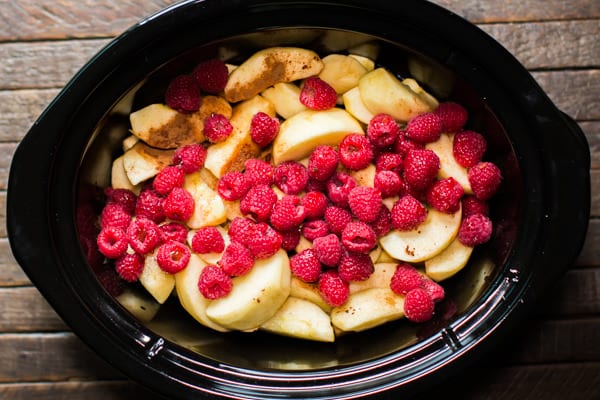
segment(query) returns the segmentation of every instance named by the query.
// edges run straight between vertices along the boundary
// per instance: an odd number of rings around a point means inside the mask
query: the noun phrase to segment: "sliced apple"
[[[290,296],[291,296],[309,301],[315,304],[328,313],[330,312],[332,308],[329,304],[325,302],[319,291],[317,283],[311,283],[302,281],[301,279],[295,276],[292,276],[291,281],[291,287]]]
[[[342,95],[343,103],[346,110],[359,121],[367,125],[374,115],[366,106],[362,100],[360,93],[360,89],[356,86],[346,92]]]
[[[446,249],[437,255],[425,261],[425,273],[432,279],[438,282],[451,277],[461,270],[462,270],[469,260],[474,248],[463,244],[456,238],[455,238]]]
[[[163,304],[173,291],[175,284],[175,279],[174,275],[167,273],[160,268],[156,259],[156,251],[145,256],[144,268],[139,278],[139,280],[142,285],[154,298],[158,303]]]
[[[122,146],[123,152],[124,152],[128,150],[132,147],[140,140],[137,136],[133,135],[129,135],[129,136],[122,140]]]
[[[379,239],[379,243],[387,253],[395,259],[410,262],[419,262],[424,261],[438,254],[448,246],[456,236],[461,223],[461,210],[451,214],[443,213],[430,207],[426,220],[415,229],[408,231],[401,231],[394,229]]]
[[[342,94],[356,86],[361,77],[369,71],[355,58],[341,54],[331,54],[326,56],[322,60],[324,66],[318,76],[323,80],[333,87],[338,94]]]
[[[271,102],[274,106],[277,114],[281,116],[282,118],[287,119],[296,114],[307,109],[305,105],[300,102],[300,97],[301,89],[295,84],[287,82],[280,82],[268,88],[261,92],[262,96]]]
[[[206,310],[207,316],[216,323],[226,328],[247,331],[255,330],[274,315],[283,304],[289,295],[291,276],[288,255],[284,250],[280,250],[269,258],[257,260],[251,270],[245,275],[233,278],[233,288],[227,296],[213,300]]]
[[[160,304],[156,302],[153,298],[149,297],[147,293],[144,293],[140,290],[135,290],[130,288],[126,288],[123,293],[116,297],[116,299],[121,305],[138,319],[143,322],[148,322],[152,320],[160,309]]]
[[[128,177],[124,167],[123,156],[120,156],[113,161],[111,171],[111,186],[115,189],[127,189],[132,191],[137,194],[139,194],[141,190],[141,184],[136,185],[132,184]]]
[[[332,310],[331,315],[332,324],[343,331],[363,331],[390,321],[399,319],[404,317],[404,297],[396,294],[389,288],[376,288],[371,288],[351,294],[345,304]]]
[[[197,256],[205,262],[209,264],[216,264],[221,258],[223,252],[213,252],[209,253],[198,253]],[[216,228],[219,232],[223,238],[226,247],[230,242],[230,238],[227,231],[221,226],[216,226]],[[192,248],[192,240],[194,236],[198,229],[194,229],[189,231],[188,230],[187,241],[188,245]]]
[[[390,286],[391,279],[395,272],[398,264],[393,262],[380,263],[374,263],[374,271],[369,277],[369,278],[363,281],[351,281],[349,284],[350,293],[355,293],[367,289],[376,287],[381,288],[389,288]]]
[[[134,186],[156,175],[158,172],[171,163],[174,151],[157,149],[149,146],[145,142],[140,141],[123,154],[123,166],[130,181]]]
[[[374,164],[369,164],[368,166],[360,170],[353,170],[348,173],[356,180],[356,181],[359,186],[363,186],[374,187],[374,181],[376,173],[376,168]]]
[[[453,153],[453,146],[454,134],[443,133],[437,141],[428,143],[424,147],[435,152],[438,156],[440,160],[440,168],[438,172],[438,178],[441,179],[452,177],[462,186],[465,193],[472,194],[472,189],[468,179],[468,170],[456,162]]]
[[[367,71],[371,71],[375,69],[375,64],[374,60],[368,57],[356,54],[349,54],[349,57],[351,57],[357,60]]]
[[[282,82],[290,82],[316,75],[322,70],[323,64],[318,54],[310,50],[296,47],[271,47],[256,52],[234,70],[230,74],[224,93],[226,99],[231,102],[237,102],[250,99],[272,85]]]
[[[298,113],[285,121],[281,124],[279,133],[273,143],[272,157],[275,165],[290,160],[299,160],[309,156],[317,145],[337,145],[346,136],[351,133],[359,133],[364,134],[361,124],[345,110],[338,108],[333,108],[321,111],[309,110]]]
[[[296,253],[299,253],[304,250],[313,247],[312,241],[309,240],[302,235],[301,234],[299,242],[296,247],[295,249]]]
[[[333,342],[335,338],[334,332],[329,315],[318,306],[311,302],[303,299],[295,298],[290,296],[274,316],[261,325],[261,329],[278,334],[303,339],[325,342]]]
[[[202,227],[219,225],[227,220],[227,216],[225,206],[219,194],[208,186],[204,180],[202,173],[198,171],[185,176],[183,188],[187,190],[192,196],[194,200],[194,210],[191,217],[185,223],[192,229],[198,229]]]

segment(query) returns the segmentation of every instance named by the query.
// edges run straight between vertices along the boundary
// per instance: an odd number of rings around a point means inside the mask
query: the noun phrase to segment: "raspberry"
[[[129,224],[131,219],[130,215],[121,204],[117,203],[107,203],[104,207],[101,213],[100,218],[100,228],[112,227],[116,227],[126,229]]]
[[[223,237],[216,227],[208,226],[210,227],[203,227],[199,229],[193,234],[191,242],[191,247],[194,252],[199,254],[214,253],[220,253],[224,251],[225,247],[225,242]]]
[[[320,181],[326,181],[333,175],[337,168],[339,161],[339,154],[333,147],[325,145],[318,145],[313,151],[309,157],[308,166],[308,170],[310,177]]]
[[[201,98],[198,86],[194,78],[190,75],[179,75],[170,82],[165,93],[165,103],[170,107],[182,113],[189,113],[197,111],[200,107],[201,103]]]
[[[250,159],[245,162],[245,167],[244,174],[247,178],[251,186],[259,185],[263,184],[267,185],[271,185],[273,181],[274,167],[269,163],[265,161],[258,159]]]
[[[135,205],[137,200],[137,196],[130,190],[121,188],[117,189],[109,187],[104,190],[104,192],[107,198],[105,203],[116,203],[123,207],[126,212],[131,215],[135,212]]]
[[[324,236],[320,237],[314,239],[313,244],[313,248],[316,255],[319,261],[323,264],[329,267],[335,267],[338,263],[342,255],[342,247],[338,237],[334,234],[329,234]]]
[[[487,148],[487,142],[483,136],[476,132],[467,130],[456,133],[453,140],[453,155],[457,163],[462,166],[468,168],[472,167],[479,162],[480,162]]]
[[[273,141],[279,132],[280,124],[278,119],[263,112],[259,112],[254,115],[251,121],[250,132],[252,140],[260,147],[265,147]]]
[[[295,249],[299,243],[300,239],[300,230],[296,229],[292,229],[294,230],[290,230],[283,232],[279,232],[282,238],[281,248],[287,251],[291,251]]]
[[[162,237],[161,231],[158,225],[151,220],[146,218],[139,218],[132,220],[126,231],[129,244],[134,251],[140,254],[146,254],[152,251],[161,243]]]
[[[396,229],[403,231],[408,231],[414,229],[423,222],[424,222],[427,216],[427,210],[420,201],[410,195],[404,195],[393,205],[391,212],[391,216],[392,226]]]
[[[203,129],[205,137],[212,143],[217,143],[223,141],[229,137],[233,130],[233,127],[228,119],[223,115],[218,113],[214,113],[205,118],[204,123],[204,129]]]
[[[349,251],[359,253],[367,253],[374,248],[377,242],[376,234],[370,226],[363,222],[357,221],[348,223],[344,228],[342,232],[341,239],[343,246]]]
[[[351,190],[357,186],[356,180],[349,174],[338,170],[327,182],[326,187],[327,194],[330,200],[336,205],[342,207],[346,207],[348,204],[348,196]]]
[[[229,225],[228,232],[231,241],[236,241],[245,245],[249,244],[252,237],[252,232],[255,222],[250,219],[242,217],[235,217]]]
[[[405,157],[408,152],[412,150],[424,149],[424,145],[406,137],[405,133],[401,132],[394,146],[394,151],[401,156]]]
[[[206,159],[207,151],[201,144],[190,144],[179,148],[174,152],[172,164],[180,166],[180,167],[186,175],[197,171],[203,167]]]
[[[159,226],[161,233],[161,241],[165,242],[169,240],[173,240],[185,243],[187,239],[187,235],[188,233],[187,228],[183,225],[179,223],[175,222],[170,222]]]
[[[299,197],[292,195],[284,195],[281,199],[276,202],[270,217],[270,223],[276,230],[283,231],[287,231],[299,227],[306,217],[306,209],[300,203],[301,201]]]
[[[232,201],[241,199],[248,191],[251,187],[251,183],[247,176],[238,171],[229,171],[218,180],[217,191],[222,198],[226,200]]]
[[[386,206],[381,207],[378,215],[375,221],[369,224],[378,238],[388,233],[391,229],[392,224],[391,221],[391,212]]]
[[[326,210],[324,216],[326,222],[329,228],[330,232],[340,235],[348,223],[352,222],[353,217],[351,213],[347,210],[336,206],[329,206]]]
[[[460,201],[464,193],[464,190],[460,184],[454,178],[451,177],[436,181],[427,192],[427,200],[430,205],[437,210],[442,212],[451,214],[454,213],[460,209],[461,202]]]
[[[368,254],[349,252],[345,252],[342,256],[338,268],[338,274],[343,280],[348,282],[353,281],[363,281],[369,278],[374,270],[373,262]]]
[[[225,87],[228,79],[229,73],[227,66],[222,60],[216,59],[211,59],[200,63],[194,68],[192,75],[200,89],[205,92],[211,94],[219,94]]]
[[[410,264],[402,262],[396,266],[396,269],[390,281],[390,287],[397,295],[405,295],[413,289],[422,287],[423,279],[422,275]]]
[[[143,189],[140,193],[136,205],[135,215],[139,218],[147,218],[159,224],[165,220],[164,207],[164,198],[151,189]]]
[[[311,177],[308,182],[306,188],[306,192],[310,192],[314,191],[319,192],[326,192],[327,181],[319,181]]]
[[[401,173],[403,169],[403,158],[400,154],[396,153],[388,152],[383,152],[377,156],[376,163],[376,171],[380,171],[385,170],[393,171],[397,173]]]
[[[162,244],[158,249],[156,255],[156,259],[159,266],[162,270],[170,274],[174,274],[184,269],[189,262],[191,255],[189,248],[183,243],[176,241],[169,241]]]
[[[322,273],[319,278],[318,285],[319,292],[326,303],[333,307],[337,307],[343,305],[347,300],[349,296],[349,284],[343,280],[335,270],[330,270]]]
[[[301,229],[302,236],[311,241],[313,241],[317,238],[325,236],[329,233],[329,228],[327,223],[323,220],[313,220],[304,223]]]
[[[486,201],[481,200],[477,199],[474,195],[468,195],[463,197],[461,201],[462,205],[462,217],[464,218],[470,215],[478,213],[487,216],[489,215],[489,207]]]
[[[141,254],[135,253],[126,253],[115,261],[115,269],[120,278],[128,282],[134,282],[138,280],[144,268],[144,258]]]
[[[501,183],[502,177],[500,169],[494,164],[490,162],[480,162],[468,170],[468,179],[474,195],[481,200],[488,200],[495,195]]]
[[[218,263],[225,273],[231,276],[240,276],[245,274],[250,271],[254,264],[254,258],[250,250],[242,244],[238,242],[232,242],[226,246],[222,255]]]
[[[445,297],[445,292],[443,287],[437,283],[430,279],[423,279],[421,286],[429,295],[432,299],[434,303],[442,301]]]
[[[200,292],[206,299],[213,300],[226,296],[232,290],[233,284],[231,277],[217,265],[207,265],[201,271],[197,285]]]
[[[367,137],[374,146],[382,148],[385,147],[390,146],[395,143],[400,133],[400,129],[397,123],[392,116],[384,113],[380,113],[375,115],[369,122],[367,128]]]
[[[114,226],[107,226],[101,230],[97,237],[97,245],[100,252],[105,256],[112,259],[118,258],[124,254],[128,246],[128,242],[126,232],[122,228]]]
[[[285,161],[276,167],[274,173],[273,178],[275,185],[285,193],[288,194],[297,194],[301,192],[305,189],[309,179],[308,170],[303,165],[296,161]]]
[[[424,190],[434,183],[437,177],[437,174],[440,168],[440,159],[433,150],[423,149],[421,150],[413,150],[408,152],[404,161],[404,178],[407,184],[417,190]]]
[[[262,259],[270,257],[278,251],[281,247],[282,241],[283,239],[280,233],[264,222],[262,222],[255,225],[252,232],[251,244],[249,246],[252,255],[257,259]]]
[[[436,142],[440,137],[442,132],[442,120],[437,114],[429,112],[421,114],[414,117],[409,120],[406,126],[406,137],[420,143]]]
[[[176,187],[166,197],[163,205],[165,216],[170,219],[177,221],[187,221],[193,214],[195,206],[195,201],[191,194],[186,190],[182,188]]]
[[[416,288],[409,291],[406,295],[404,301],[404,311],[407,319],[413,322],[419,323],[428,321],[433,317],[434,309],[434,302],[427,292],[421,288]]]
[[[160,195],[165,195],[169,193],[173,188],[178,187],[182,187],[184,182],[184,173],[180,167],[174,166],[167,166],[160,171],[155,177],[152,183],[152,188]]]
[[[491,238],[493,227],[491,220],[487,216],[480,214],[473,214],[463,218],[458,234],[458,240],[466,246],[474,247],[474,246],[485,243]]]
[[[434,112],[435,114],[439,116],[442,122],[442,130],[447,133],[460,131],[468,120],[468,112],[464,107],[457,103],[448,101],[440,103]]]
[[[271,215],[272,209],[277,200],[277,195],[269,185],[260,184],[259,185],[252,187],[241,200],[240,205],[240,210],[243,214],[252,216],[259,221],[267,221]]]
[[[79,235],[79,241],[82,252],[91,268],[95,271],[103,265],[104,260],[105,256],[99,251],[97,241],[97,237],[91,237],[83,235]]]
[[[368,139],[364,135],[355,133],[356,134],[350,134],[343,138],[339,145],[339,155],[342,165],[351,170],[359,170],[367,167],[373,158],[373,151],[372,146]]]
[[[337,102],[337,92],[327,82],[317,77],[309,77],[304,81],[299,98],[300,102],[307,107],[314,110],[324,110],[329,109],[335,106]]]
[[[97,272],[96,276],[102,287],[107,291],[109,295],[116,297],[122,294],[124,290],[124,286],[122,281],[119,276],[114,269],[108,268],[104,268]]]
[[[293,275],[305,282],[316,282],[319,278],[322,269],[321,265],[313,248],[309,248],[301,251],[301,252],[294,255],[290,258],[290,268]]]
[[[310,220],[311,219],[317,219],[322,217],[328,205],[328,200],[326,196],[322,193],[317,191],[310,191],[302,198],[301,203],[304,207],[306,211],[306,218]]]
[[[380,191],[375,188],[364,186],[357,186],[351,190],[348,196],[348,205],[355,216],[361,221],[368,223],[373,222],[377,217],[379,213],[379,210],[382,206],[382,196]]]
[[[395,196],[399,194],[403,186],[403,182],[399,175],[395,172],[387,170],[382,170],[377,172],[374,178],[374,187],[381,192],[381,198],[387,198]]]

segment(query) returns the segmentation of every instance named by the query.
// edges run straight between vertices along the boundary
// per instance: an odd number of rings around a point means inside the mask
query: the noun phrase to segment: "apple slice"
[[[112,164],[111,173],[111,186],[115,189],[127,189],[133,191],[136,195],[140,193],[142,184],[133,185],[129,179],[125,170],[123,159],[124,159],[123,155],[114,160]]]
[[[436,281],[441,281],[454,275],[462,269],[468,262],[473,251],[473,247],[462,244],[456,237],[449,246],[436,256],[425,261],[425,273],[432,279]]]
[[[360,170],[352,170],[348,172],[356,181],[359,186],[363,186],[374,187],[374,182],[375,176],[377,172],[374,164],[369,164],[368,166]]]
[[[395,259],[408,262],[419,262],[424,261],[438,254],[448,246],[457,235],[461,222],[462,211],[460,210],[452,214],[444,213],[429,207],[426,220],[415,229],[408,231],[401,231],[394,229],[379,239],[379,243],[387,253]]]
[[[216,264],[221,258],[223,252],[213,252],[209,253],[197,253],[197,256],[205,262],[209,264]],[[230,238],[227,232],[224,228],[220,226],[216,226],[216,228],[222,236],[224,240],[225,247],[230,244]],[[192,240],[194,236],[198,229],[193,229],[188,232],[187,238],[187,242],[191,249],[192,246]]]
[[[175,287],[178,298],[183,308],[195,319],[203,325],[212,329],[222,332],[229,330],[217,324],[207,317],[206,310],[211,301],[202,295],[198,288],[198,282],[201,272],[207,264],[196,254],[192,254],[189,262],[186,268],[175,274]]]
[[[397,295],[389,288],[379,288],[375,287],[351,294],[345,304],[332,310],[331,315],[332,324],[343,331],[362,331],[380,325],[384,323],[404,317],[404,297]]]
[[[144,268],[139,278],[139,280],[142,285],[154,298],[158,303],[163,304],[173,291],[175,284],[175,279],[174,275],[167,273],[160,268],[156,259],[156,250],[155,252],[147,254],[145,258]]]
[[[343,103],[346,110],[359,121],[367,125],[374,115],[366,106],[362,100],[358,86],[357,86],[345,92],[342,96]]]
[[[261,329],[278,334],[303,339],[325,342],[333,342],[335,338],[334,332],[329,315],[318,306],[307,300],[296,298],[290,296],[274,316],[261,325]]]
[[[138,319],[143,322],[149,322],[154,318],[160,307],[160,304],[156,302],[153,298],[149,297],[147,293],[144,293],[140,290],[135,290],[130,288],[126,288],[123,293],[116,297],[116,300],[128,311]]]
[[[291,287],[290,296],[309,301],[315,304],[328,313],[331,311],[332,307],[327,303],[325,301],[319,292],[318,285],[314,283],[305,282],[295,276],[292,276],[291,281]]]
[[[285,119],[287,119],[300,112],[309,109],[299,101],[301,90],[296,84],[285,82],[281,82],[270,87],[261,92],[261,95],[268,100],[274,105],[276,113]]]
[[[192,196],[194,200],[194,210],[191,217],[186,222],[187,226],[193,229],[198,229],[202,227],[219,225],[227,220],[227,216],[225,206],[219,194],[208,186],[204,180],[202,172],[198,171],[185,176],[183,188],[187,190]]]
[[[368,57],[362,55],[354,54],[349,54],[349,57],[351,57],[357,60],[367,71],[367,72],[371,71],[375,69],[375,64],[374,60]]]
[[[371,288],[389,288],[390,286],[391,279],[395,272],[398,264],[393,262],[388,262],[386,263],[375,263],[373,273],[369,277],[369,278],[363,281],[351,281],[349,284],[350,294]]]
[[[123,152],[125,152],[135,145],[140,139],[137,136],[133,135],[129,135],[128,137],[124,138],[122,142],[122,146]]]
[[[153,147],[164,149],[170,149],[178,147],[182,145],[196,142],[200,142],[204,140],[203,127],[203,121],[195,114],[188,114],[180,113],[164,104],[156,103],[147,106],[130,114],[131,131],[137,137],[149,145]]]
[[[140,141],[123,154],[123,166],[128,178],[132,185],[136,185],[146,180],[155,176],[158,172],[171,163],[174,152],[173,150],[163,150],[154,148],[149,146],[144,142]]]
[[[318,144],[335,146],[346,136],[351,133],[359,133],[364,134],[361,124],[345,110],[338,108],[332,108],[324,111],[307,110],[299,113],[286,120],[281,124],[279,133],[273,142],[272,157],[275,165],[290,160],[299,160],[309,156]]]
[[[440,168],[438,172],[438,178],[441,179],[452,177],[462,186],[466,194],[472,194],[472,190],[468,178],[468,170],[456,162],[453,153],[453,144],[454,134],[443,133],[437,141],[428,143],[424,147],[435,152],[438,156],[440,160]]]
[[[251,270],[245,275],[233,278],[233,288],[227,296],[214,300],[210,303],[206,310],[207,316],[216,323],[226,328],[244,331],[255,330],[274,315],[283,304],[289,295],[290,289],[291,274],[288,255],[284,250],[280,250],[269,258],[257,260]]]
[[[358,85],[359,79],[369,71],[355,58],[341,54],[331,54],[326,56],[322,60],[324,66],[318,76],[323,80],[333,87],[338,94],[342,94]]]

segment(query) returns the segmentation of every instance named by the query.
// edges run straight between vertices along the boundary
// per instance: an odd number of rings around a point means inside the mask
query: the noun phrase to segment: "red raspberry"
[[[206,299],[213,300],[226,296],[232,290],[233,284],[231,277],[217,265],[207,265],[201,271],[198,282],[198,288],[200,292]]]
[[[140,254],[146,254],[152,251],[161,243],[162,237],[161,231],[158,225],[151,220],[146,218],[137,218],[132,220],[126,232],[129,244],[134,251]]]
[[[277,200],[277,195],[269,185],[260,184],[259,185],[252,187],[241,200],[240,205],[240,210],[243,214],[252,216],[258,221],[267,221],[271,214],[273,207]]]
[[[236,241],[245,245],[249,244],[252,237],[252,233],[255,222],[249,218],[239,217],[235,217],[229,225],[228,232],[231,241]]]
[[[201,98],[198,86],[194,78],[190,75],[179,75],[170,82],[165,93],[165,103],[170,107],[182,113],[189,113],[197,111],[200,107],[201,103]]]
[[[278,119],[263,112],[259,112],[254,115],[251,121],[250,132],[252,140],[260,147],[265,147],[271,143],[274,140],[278,133],[280,128],[280,123]]]
[[[309,179],[308,171],[305,166],[296,161],[285,161],[276,167],[274,173],[273,178],[275,185],[285,193],[288,194],[297,194],[301,192],[305,189]]]
[[[423,277],[412,265],[404,262],[398,264],[390,282],[390,287],[397,295],[405,295],[413,289],[422,287]]]
[[[134,282],[138,280],[144,268],[144,258],[141,254],[135,253],[126,253],[115,261],[115,269],[120,278],[128,282]]]
[[[273,182],[274,167],[269,163],[265,161],[258,159],[250,159],[245,162],[245,167],[244,174],[247,178],[250,183],[250,186],[260,185],[262,184],[267,185],[271,185]]]
[[[442,132],[442,120],[436,113],[424,113],[411,118],[408,122],[406,128],[406,137],[420,143],[436,142],[440,137]]]
[[[114,269],[110,268],[104,268],[97,272],[96,276],[102,287],[107,291],[109,295],[116,297],[120,295],[124,292],[124,287],[123,282],[120,278],[118,274]]]
[[[379,211],[382,206],[382,196],[380,191],[375,188],[364,186],[357,186],[351,190],[348,196],[348,205],[355,216],[361,221],[368,223],[375,221],[379,213]]]
[[[348,223],[349,224],[353,219],[352,214],[348,210],[335,206],[329,206],[326,210],[324,216],[326,222],[329,228],[330,232],[340,235]]]
[[[353,133],[355,134],[350,134],[343,138],[339,145],[339,155],[342,165],[351,170],[359,170],[367,167],[371,163],[374,154],[373,151],[372,146],[368,139],[363,134]]]
[[[395,142],[394,149],[395,153],[399,154],[400,156],[405,157],[408,152],[412,150],[424,149],[424,144],[415,141],[411,139],[407,138],[405,133],[401,132],[396,143]]]
[[[373,262],[368,254],[349,252],[345,252],[342,256],[337,270],[339,275],[343,280],[348,282],[353,281],[364,281],[370,277],[374,270]]]
[[[102,266],[105,258],[105,256],[99,251],[97,242],[96,237],[92,237],[84,235],[79,235],[79,242],[83,253],[90,267],[95,271]]]
[[[295,249],[298,245],[300,240],[300,229],[294,229],[287,231],[283,232],[279,232],[282,238],[281,248],[287,251],[291,251]]]
[[[225,247],[225,242],[223,237],[217,228],[212,226],[207,227],[203,227],[199,229],[193,234],[191,242],[191,247],[194,252],[199,254],[214,253],[220,253],[224,251]]]
[[[318,259],[313,248],[308,248],[294,255],[290,259],[290,268],[293,275],[305,282],[316,282],[319,278],[322,268],[321,264]]]
[[[346,207],[348,204],[348,196],[351,190],[357,186],[356,180],[350,174],[340,171],[338,171],[328,180],[326,186],[327,194],[331,202],[340,207]]]
[[[329,109],[335,106],[337,102],[337,92],[327,82],[315,76],[316,77],[310,77],[304,80],[299,99],[302,104],[311,109],[316,110],[324,110]]]
[[[323,264],[329,267],[335,267],[338,263],[342,255],[342,247],[339,239],[337,235],[333,234],[330,234],[320,237],[314,239],[313,244],[313,248],[316,255],[319,261]]]
[[[114,226],[108,226],[101,230],[97,237],[97,245],[100,252],[105,256],[112,259],[118,258],[126,252],[128,246],[128,242],[126,232],[122,228]]]
[[[153,189],[160,195],[165,195],[169,193],[173,188],[178,187],[182,187],[184,182],[184,177],[185,175],[181,168],[174,166],[167,166],[160,171],[155,177],[152,183]]]
[[[408,231],[414,229],[423,222],[424,222],[427,216],[427,210],[420,201],[410,195],[404,195],[393,205],[391,212],[391,216],[392,226],[396,229],[403,231]]]
[[[104,207],[101,213],[100,218],[100,228],[112,227],[116,227],[126,229],[129,224],[131,220],[131,216],[120,203],[107,203]]]
[[[306,188],[306,192],[310,192],[314,191],[321,192],[326,192],[327,181],[319,181],[311,177],[308,182]]]
[[[200,63],[195,67],[192,73],[193,78],[195,79],[199,88],[206,93],[213,94],[218,94],[225,88],[229,75],[228,69],[225,63],[219,59],[211,59]]]
[[[104,192],[107,198],[105,203],[116,203],[123,207],[126,212],[131,215],[135,212],[135,205],[137,200],[137,196],[130,190],[121,188],[117,189],[109,187],[104,190]]]
[[[464,218],[470,215],[479,213],[487,216],[489,215],[489,206],[486,201],[481,200],[477,199],[474,195],[468,195],[463,197],[461,201],[462,205],[462,217]]]
[[[403,183],[401,178],[396,172],[385,170],[383,170],[376,173],[374,180],[374,187],[380,191],[382,198],[387,198],[395,196],[399,194],[403,187]]]
[[[250,250],[242,244],[238,242],[232,242],[226,246],[222,255],[218,263],[225,273],[231,276],[240,276],[249,272],[254,264],[254,258]]]
[[[467,168],[472,167],[479,162],[480,162],[487,148],[487,142],[483,136],[476,132],[467,130],[456,133],[453,140],[453,155],[457,163],[462,166]]]
[[[177,221],[187,221],[193,214],[195,206],[195,202],[193,196],[185,189],[176,187],[166,197],[163,205],[165,216],[170,219]]]
[[[165,242],[169,240],[173,240],[178,241],[184,243],[186,242],[188,233],[187,228],[183,225],[179,223],[175,222],[169,222],[159,226],[161,233],[161,241]]]
[[[311,220],[313,221],[308,221],[304,223],[301,229],[302,236],[311,241],[313,241],[317,238],[322,237],[329,234],[329,228],[327,223],[323,220]]]
[[[427,200],[430,205],[437,210],[442,212],[451,214],[456,212],[460,209],[461,201],[464,191],[461,185],[454,178],[450,177],[438,181],[431,186],[427,193]]]
[[[249,246],[252,255],[257,259],[262,259],[270,257],[278,251],[281,247],[283,239],[280,233],[264,222],[262,222],[255,225],[252,232],[251,244]]]
[[[410,321],[419,323],[428,321],[433,317],[434,309],[434,302],[427,292],[421,288],[416,288],[409,291],[406,295],[404,301],[404,310],[406,318]]]
[[[339,155],[336,149],[330,146],[324,145],[318,145],[313,151],[309,157],[308,166],[308,170],[310,177],[315,179],[318,181],[326,181],[334,174],[338,166],[339,160]]]
[[[440,168],[440,160],[436,153],[431,150],[424,149],[422,150],[413,150],[408,152],[404,161],[404,179],[407,184],[417,190],[424,190],[434,183],[437,177],[437,174]]]
[[[369,225],[360,221],[347,223],[342,232],[341,239],[343,246],[349,251],[359,253],[367,253],[374,248],[377,242],[377,238],[375,233]]]
[[[458,240],[466,246],[474,247],[475,246],[487,242],[491,237],[493,229],[493,225],[491,221],[487,216],[480,214],[473,214],[463,218],[458,234]]]
[[[299,227],[306,217],[306,209],[301,205],[301,201],[299,197],[292,195],[284,195],[281,199],[276,202],[270,217],[270,223],[276,230],[283,231],[287,231]]]
[[[191,255],[190,251],[186,244],[176,241],[169,241],[162,244],[158,249],[156,255],[156,259],[159,266],[162,270],[170,274],[174,274],[186,268],[189,262]]]
[[[233,130],[233,127],[228,119],[224,115],[217,113],[213,113],[204,119],[204,125],[204,129],[203,129],[205,137],[212,143],[217,143],[223,141],[229,137]]]
[[[330,270],[322,273],[319,278],[318,285],[319,292],[326,303],[333,307],[337,307],[343,305],[347,300],[349,296],[349,284],[343,280],[335,270]]]
[[[468,170],[468,179],[474,195],[481,200],[488,200],[495,195],[502,181],[502,177],[500,169],[494,164],[490,162],[480,162]]]
[[[323,217],[325,210],[328,205],[328,200],[326,196],[322,193],[317,191],[310,191],[302,198],[301,203],[304,207],[306,211],[306,218],[310,220],[311,219],[315,219]]]
[[[403,170],[403,163],[404,159],[401,155],[397,153],[387,152],[383,152],[377,156],[376,163],[376,171],[380,171],[385,170],[393,171],[400,174]]]
[[[388,233],[391,229],[392,224],[391,219],[391,212],[386,206],[380,207],[380,211],[375,221],[369,224],[378,238]]]
[[[464,107],[457,103],[448,101],[440,103],[434,112],[435,114],[439,116],[442,122],[442,130],[447,133],[460,131],[466,123],[468,118],[468,112]]]
[[[203,167],[207,154],[206,148],[200,144],[189,144],[177,149],[174,154],[172,163],[179,166],[186,175],[197,171]]]
[[[390,146],[396,142],[400,133],[400,129],[397,123],[392,116],[384,113],[381,113],[374,116],[369,122],[367,128],[367,137],[374,146],[382,148],[385,147]]]
[[[238,171],[229,171],[218,180],[217,191],[222,198],[226,200],[232,201],[241,199],[248,191],[251,187],[251,183],[247,176]]]
[[[445,292],[443,287],[437,283],[430,279],[422,279],[422,284],[421,286],[429,295],[432,299],[434,303],[442,301],[445,297]]]

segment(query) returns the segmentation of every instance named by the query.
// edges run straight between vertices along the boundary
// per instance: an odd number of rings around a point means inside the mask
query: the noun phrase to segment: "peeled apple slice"
[[[439,254],[430,259],[425,261],[425,273],[432,279],[436,281],[441,281],[451,277],[465,267],[473,251],[473,247],[462,244],[456,237],[451,244]]]

